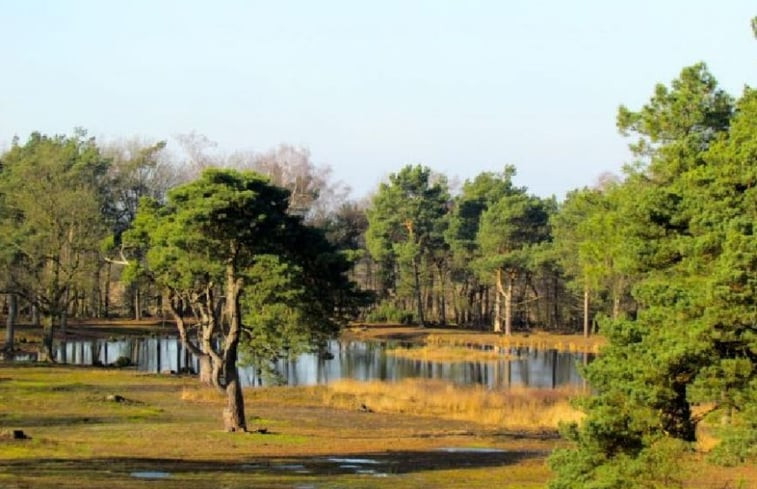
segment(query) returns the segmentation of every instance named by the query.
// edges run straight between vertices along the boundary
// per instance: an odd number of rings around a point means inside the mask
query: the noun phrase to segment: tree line
[[[102,144],[79,130],[70,136],[33,134],[23,143],[16,139],[0,159],[0,224],[3,230],[2,284],[9,321],[21,314],[31,323],[65,326],[68,317],[171,317],[162,289],[151,277],[133,272],[127,265],[132,259],[124,255],[124,238],[134,227],[141,201],[166,202],[170,191],[200,178],[209,169],[229,168],[262,174],[275,186],[287,190],[285,213],[320,231],[351,265],[348,276],[374,299],[358,311],[357,318],[365,321],[446,325],[484,329],[510,334],[514,329],[585,330],[601,315],[632,313],[635,307],[629,295],[630,278],[612,268],[613,277],[606,277],[611,249],[595,240],[603,231],[608,238],[612,221],[597,216],[587,230],[586,213],[598,214],[607,206],[613,181],[571,193],[565,202],[535,196],[512,182],[517,170],[509,165],[500,172],[485,172],[464,183],[457,193],[450,189],[447,178],[422,165],[408,165],[388,177],[371,197],[360,202],[347,200],[345,186],[331,181],[329,169],[313,164],[306,149],[284,145],[263,154],[240,153],[219,157],[207,139],[193,134],[180,138],[186,159],[179,164],[168,156],[166,141],[154,143],[132,140]]]

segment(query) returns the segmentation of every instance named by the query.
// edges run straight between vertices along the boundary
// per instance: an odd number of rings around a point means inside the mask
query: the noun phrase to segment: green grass
[[[267,427],[269,434],[232,434],[221,431],[221,411],[225,401],[213,390],[200,388],[195,378],[144,374],[132,370],[74,367],[0,364],[0,430],[23,429],[32,439],[16,441],[0,437],[0,486],[4,489],[59,488],[70,489],[129,488],[194,489],[213,487],[232,489],[317,487],[356,489],[438,488],[531,489],[544,486],[550,475],[544,458],[561,441],[523,432],[511,436],[494,427],[470,421],[397,413],[365,412],[326,406],[316,389],[279,387],[246,391],[249,428]],[[376,459],[387,477],[356,473],[327,460],[334,457]],[[494,447],[505,452],[487,455],[449,454],[437,450],[444,447]],[[699,479],[713,481],[752,477],[750,472],[723,474],[701,465],[711,475]],[[137,471],[168,471],[172,476],[165,480],[138,480],[130,475]],[[121,403],[105,400],[109,394],[118,394],[128,401]],[[297,473],[284,467],[303,465],[309,473]],[[715,487],[699,484],[690,487]]]

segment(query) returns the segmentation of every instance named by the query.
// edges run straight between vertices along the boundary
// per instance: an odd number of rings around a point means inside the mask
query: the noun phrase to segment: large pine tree
[[[549,462],[557,475],[551,488],[664,487],[673,483],[680,468],[677,457],[695,441],[699,418],[692,415],[692,404],[701,403],[711,406],[710,416],[722,422],[721,443],[715,452],[723,462],[737,463],[754,457],[757,435],[755,427],[757,338],[755,333],[757,285],[757,241],[753,235],[757,214],[755,186],[757,115],[754,90],[747,89],[734,110],[732,99],[720,89],[703,64],[685,68],[670,88],[658,84],[651,101],[636,113],[622,107],[617,121],[622,132],[640,137],[632,147],[640,161],[623,184],[632,189],[633,201],[620,206],[626,220],[629,246],[619,251],[634,266],[639,280],[632,293],[639,308],[636,318],[607,322],[605,330],[610,343],[585,373],[597,393],[582,405],[587,415],[581,425],[568,426],[564,432],[576,445],[571,449],[556,451]]]

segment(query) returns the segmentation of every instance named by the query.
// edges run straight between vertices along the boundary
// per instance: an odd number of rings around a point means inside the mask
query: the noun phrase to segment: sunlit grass
[[[501,353],[497,351],[455,346],[448,346],[428,345],[426,346],[411,348],[393,348],[385,350],[387,355],[418,360],[441,362],[491,361],[490,362],[513,359],[512,355]]]
[[[597,353],[606,342],[604,338],[600,336],[585,338],[579,335],[559,335],[542,333],[524,334],[515,334],[511,336],[507,336],[483,333],[466,333],[458,331],[452,332],[435,332],[427,336],[424,340],[426,344],[439,346],[443,345],[454,346],[485,345],[497,346],[509,348],[554,349],[560,351],[579,353],[580,352]]]
[[[453,328],[423,328],[397,325],[393,326],[360,323],[354,325],[343,332],[343,338],[359,340],[396,340],[413,343],[418,345],[466,347],[473,346],[492,346],[522,348],[555,349],[559,351],[597,353],[606,342],[605,337],[596,334],[586,338],[579,334],[558,334],[538,331],[528,332],[516,332],[509,336],[483,331]]]
[[[341,408],[363,408],[378,412],[410,414],[476,422],[510,429],[525,430],[535,430],[556,429],[560,421],[579,421],[582,414],[571,406],[570,401],[581,392],[573,388],[549,389],[515,388],[505,391],[492,391],[479,386],[461,387],[445,381],[418,379],[408,379],[395,383],[377,381],[365,382],[342,380],[329,385],[323,392],[323,401],[328,405]]]
[[[226,399],[213,389],[200,386],[196,378],[167,375],[142,374],[133,370],[55,366],[49,367],[0,364],[0,430],[21,429],[32,439],[19,441],[0,438],[0,488],[39,488],[90,489],[158,486],[165,489],[198,489],[208,487],[243,489],[251,487],[291,488],[299,486],[390,489],[401,488],[498,488],[507,489],[544,487],[550,475],[544,460],[549,450],[563,442],[537,432],[552,431],[558,419],[576,419],[568,400],[581,392],[568,389],[540,390],[521,388],[498,392],[476,387],[459,387],[439,381],[407,381],[396,384],[340,382],[331,386],[251,389],[245,391],[249,428],[267,427],[269,434],[230,434],[222,431],[221,410]],[[265,466],[332,457],[366,457],[397,454],[417,454],[429,464],[419,468],[409,463],[384,478],[352,473],[317,472],[300,475]],[[504,460],[477,466],[449,462],[450,455],[435,451],[441,447],[493,447],[502,449]],[[728,473],[702,460],[701,475],[686,484],[686,488],[713,487],[713,481],[755,480],[753,468],[728,469]],[[147,482],[130,478],[131,471],[156,470],[171,472],[171,479]],[[107,394],[121,394],[128,402],[106,401]],[[243,467],[252,462],[264,467],[254,472]],[[403,465],[403,455],[388,467]],[[505,433],[517,430],[517,437]]]

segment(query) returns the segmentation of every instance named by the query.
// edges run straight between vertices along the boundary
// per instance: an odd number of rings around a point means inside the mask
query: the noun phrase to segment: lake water
[[[425,361],[386,354],[387,347],[397,345],[377,342],[347,341],[332,340],[327,345],[328,354],[305,354],[293,359],[279,359],[270,371],[264,372],[252,367],[240,367],[242,382],[246,386],[326,384],[339,379],[399,381],[408,378],[441,379],[464,385],[482,385],[492,389],[504,389],[514,386],[549,388],[571,385],[582,385],[583,381],[576,366],[590,360],[587,354],[561,352],[528,348],[496,349],[502,356],[497,360],[476,360],[456,362]],[[85,365],[114,363],[119,357],[127,357],[140,371],[151,372],[184,371],[188,368],[197,372],[197,361],[176,338],[141,338],[115,341],[97,340],[75,340],[56,344],[56,360],[62,363]]]

